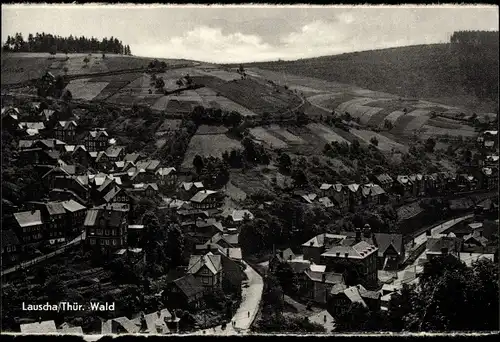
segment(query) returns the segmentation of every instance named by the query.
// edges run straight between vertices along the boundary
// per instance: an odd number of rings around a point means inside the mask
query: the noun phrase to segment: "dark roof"
[[[49,215],[56,215],[65,214],[66,212],[66,211],[62,203],[58,202],[49,202],[45,204],[47,211]]]
[[[0,239],[1,247],[2,249],[8,246],[19,245],[20,243],[16,235],[13,230],[10,229],[4,230],[2,228],[1,233],[1,241]]]
[[[378,256],[382,256],[391,244],[399,255],[401,255],[403,248],[403,238],[401,234],[376,233],[373,234],[375,243],[379,248],[378,252]]]
[[[388,174],[384,173],[376,176],[375,177],[380,183],[384,184],[388,184],[393,183],[393,179]]]
[[[200,282],[191,274],[189,274],[181,278],[179,278],[173,281],[173,282],[187,297],[191,297],[204,292],[204,289]]]
[[[442,237],[440,238],[428,238],[426,246],[428,252],[438,253],[442,253],[442,248],[447,248],[449,252],[458,252],[460,248],[460,239],[451,237]]]
[[[104,218],[108,220],[108,225],[112,227],[119,227],[121,223],[123,218],[128,214],[124,211],[115,210],[111,208],[107,209],[101,208],[103,209],[96,209],[94,208],[87,211],[87,214],[84,223],[85,226],[96,226],[101,218]]]

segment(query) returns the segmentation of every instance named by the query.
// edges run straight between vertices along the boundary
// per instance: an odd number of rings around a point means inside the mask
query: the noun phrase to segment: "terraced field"
[[[182,164],[183,168],[192,168],[192,163],[196,155],[208,157],[211,156],[222,158],[223,151],[241,150],[242,146],[240,142],[230,138],[223,134],[201,135],[196,134],[192,138]]]
[[[267,131],[265,128],[261,127],[250,128],[250,134],[257,140],[266,143],[270,148],[274,148],[283,149],[288,147],[287,143],[279,139]]]
[[[307,128],[312,132],[318,136],[324,139],[327,143],[334,142],[345,143],[350,144],[350,142],[342,137],[331,129],[321,124],[315,123],[311,123],[307,125]]]
[[[286,129],[281,127],[277,125],[272,125],[267,129],[270,131],[276,134],[280,137],[285,139],[288,143],[297,144],[304,144],[305,142],[302,138],[293,134]]]
[[[372,143],[370,141],[374,136],[378,140],[378,144],[376,147],[380,150],[384,152],[392,152],[393,150],[398,151],[405,153],[410,149],[406,146],[396,142],[390,139],[385,136],[375,132],[367,130],[350,129],[350,133],[362,140],[368,144]]]
[[[76,79],[78,80],[73,80],[67,85],[65,89],[70,91],[74,99],[81,99],[89,101],[93,99],[103,91],[110,82],[89,82],[89,79]]]

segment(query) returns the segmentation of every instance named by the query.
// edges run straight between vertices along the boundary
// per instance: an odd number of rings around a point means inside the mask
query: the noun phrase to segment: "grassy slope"
[[[493,112],[498,108],[495,100],[478,97],[464,89],[464,72],[460,66],[458,53],[452,51],[449,44],[435,44],[404,47],[352,53],[286,62],[276,62],[256,63],[251,66],[277,71],[284,71],[291,74],[316,78],[355,85],[372,90],[397,94],[404,97],[412,97],[431,100],[451,105],[463,106],[480,111],[488,111]],[[498,61],[498,52],[491,52],[487,58]],[[490,72],[498,75],[498,69]]]

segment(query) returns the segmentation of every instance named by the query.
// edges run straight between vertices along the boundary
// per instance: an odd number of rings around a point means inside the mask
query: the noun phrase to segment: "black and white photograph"
[[[499,7],[495,5],[241,5],[107,4],[9,4],[1,5],[1,335],[79,335],[94,341],[106,335],[163,336],[327,335],[405,333],[489,334],[499,331],[499,210],[498,205]]]

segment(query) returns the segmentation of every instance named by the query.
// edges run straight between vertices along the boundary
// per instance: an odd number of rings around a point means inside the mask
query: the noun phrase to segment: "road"
[[[246,267],[245,271],[244,271],[248,278],[248,287],[242,287],[242,299],[239,307],[232,319],[232,322],[236,322],[234,328],[231,322],[227,325],[225,330],[222,330],[222,326],[218,326],[214,328],[201,330],[193,334],[196,335],[234,335],[239,333],[243,334],[247,334],[258,312],[264,286],[262,277],[251,267],[247,263],[243,261]]]
[[[12,273],[39,263],[40,262],[48,259],[58,254],[61,254],[68,247],[79,243],[83,240],[85,240],[85,231],[82,234],[69,242],[59,247],[56,251],[43,255],[31,260],[22,263],[8,269],[2,271],[1,274],[2,278],[5,275]]]
[[[438,225],[431,229],[431,234],[432,236],[440,234],[444,232],[449,229],[456,224],[465,220],[474,217],[473,213],[468,215],[464,216],[450,220]],[[410,252],[427,241],[427,236],[425,232],[412,239],[415,243],[413,247],[411,241],[407,246],[405,259],[407,258]]]

